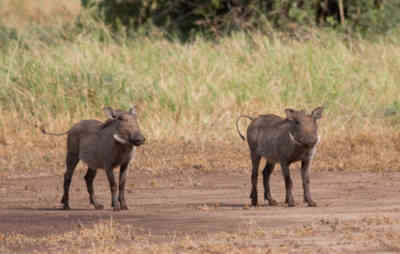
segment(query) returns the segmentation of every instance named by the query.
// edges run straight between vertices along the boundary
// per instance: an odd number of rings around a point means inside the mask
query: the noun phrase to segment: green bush
[[[396,1],[368,0],[357,0],[353,1],[343,0],[343,12],[344,24],[342,24],[338,0],[313,0],[309,1],[299,0],[196,0],[189,1],[177,0],[144,0],[140,1],[124,0],[82,0],[82,6],[88,9],[95,9],[104,22],[112,27],[114,31],[123,31],[129,34],[149,25],[159,27],[169,35],[174,35],[184,39],[200,33],[213,36],[228,34],[233,31],[242,30],[262,29],[267,24],[271,24],[276,28],[285,30],[291,28],[301,26],[326,26],[336,28],[348,32],[359,32],[363,34],[382,34],[400,24],[400,2]]]

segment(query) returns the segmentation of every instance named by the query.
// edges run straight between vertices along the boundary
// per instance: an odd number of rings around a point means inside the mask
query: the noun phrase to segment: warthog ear
[[[323,107],[318,107],[314,109],[311,114],[312,118],[316,120],[321,118],[322,117]]]
[[[136,105],[133,105],[129,110],[128,112],[133,115],[136,115],[137,113]]]
[[[292,109],[288,108],[289,109],[285,109],[285,113],[286,113],[288,119],[290,120],[294,120],[296,117],[296,111]]]
[[[114,110],[110,107],[106,106],[108,107],[104,107],[103,110],[106,116],[110,119],[114,119],[115,117]]]

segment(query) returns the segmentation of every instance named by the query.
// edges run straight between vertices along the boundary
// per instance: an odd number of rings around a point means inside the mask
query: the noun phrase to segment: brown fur
[[[250,154],[252,163],[252,174],[251,178],[252,186],[250,197],[253,205],[258,205],[257,190],[258,169],[261,157],[266,158],[267,162],[263,172],[264,198],[269,201],[270,206],[278,204],[272,197],[270,191],[269,179],[276,163],[280,163],[285,182],[286,192],[286,202],[290,207],[295,205],[292,194],[292,182],[289,169],[290,164],[297,161],[301,161],[301,174],[303,183],[304,197],[305,202],[310,206],[316,206],[316,203],[311,199],[311,195],[309,189],[309,168],[319,140],[317,120],[322,117],[323,107],[318,107],[309,115],[303,110],[299,111],[291,109],[284,110],[288,118],[282,118],[273,114],[261,115],[254,119],[247,116],[240,116],[237,121],[242,117],[246,117],[252,120],[247,130],[247,139],[250,150]],[[244,139],[238,128],[238,124],[236,124],[239,135]]]
[[[93,183],[98,168],[105,169],[110,186],[112,201],[112,205],[115,211],[122,209],[128,209],[125,199],[125,185],[128,165],[134,155],[135,146],[140,146],[145,142],[145,138],[141,133],[137,120],[136,111],[134,107],[128,111],[116,110],[108,107],[103,109],[109,118],[105,123],[95,120],[83,120],[74,125],[71,129],[63,133],[49,133],[42,129],[42,133],[50,135],[61,135],[68,134],[67,141],[67,151],[66,162],[67,170],[64,176],[64,193],[61,201],[64,209],[70,209],[69,202],[69,189],[72,177],[77,164],[81,160],[87,164],[88,170],[85,179],[90,197],[90,202],[97,209],[103,209],[103,205],[97,202],[94,194]],[[119,189],[119,195],[117,201],[117,187],[114,176],[113,169],[120,166]]]

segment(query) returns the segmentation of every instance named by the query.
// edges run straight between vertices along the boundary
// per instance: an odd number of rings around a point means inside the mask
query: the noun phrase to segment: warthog
[[[267,161],[263,171],[264,199],[269,201],[269,205],[276,205],[277,203],[272,197],[270,191],[269,179],[276,163],[280,163],[286,187],[286,203],[290,206],[296,206],[292,194],[292,182],[289,169],[290,164],[294,162],[301,161],[301,172],[304,194],[304,200],[310,206],[316,206],[316,203],[312,200],[309,188],[309,168],[319,140],[317,120],[321,118],[323,109],[322,107],[318,107],[308,114],[303,110],[298,111],[291,109],[286,109],[285,111],[287,118],[285,119],[273,114],[261,115],[255,118],[245,115],[240,115],[236,122],[236,127],[241,139],[246,140],[240,132],[238,125],[240,118],[245,117],[251,120],[247,130],[247,139],[250,150],[250,154],[252,163],[252,174],[251,179],[252,187],[250,196],[252,206],[258,205],[257,190],[258,169],[261,157],[264,157]]]
[[[108,118],[105,123],[95,120],[83,120],[74,125],[71,129],[63,133],[51,133],[47,132],[42,128],[44,134],[60,136],[68,134],[67,140],[66,171],[64,177],[64,193],[61,201],[64,210],[69,210],[69,190],[73,174],[77,164],[81,160],[87,164],[88,168],[85,178],[87,188],[90,198],[90,203],[94,205],[95,209],[103,209],[103,205],[96,201],[93,184],[98,169],[105,169],[110,187],[112,202],[112,206],[115,211],[128,209],[125,198],[125,187],[128,165],[133,157],[135,151],[135,147],[144,144],[145,138],[141,133],[137,120],[137,115],[135,106],[128,111],[116,110],[105,106],[104,111]],[[114,175],[113,169],[120,166],[119,185],[119,194],[117,200],[117,187]]]

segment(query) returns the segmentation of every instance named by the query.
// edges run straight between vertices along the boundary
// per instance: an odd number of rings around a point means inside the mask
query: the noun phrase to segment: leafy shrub
[[[184,39],[200,32],[212,36],[229,33],[236,30],[244,30],[259,29],[269,22],[277,28],[282,29],[295,25],[315,25],[339,28],[341,23],[341,14],[338,0],[313,0],[309,1],[299,0],[196,0],[189,1],[177,0],[144,0],[140,1],[126,0],[82,0],[82,7],[95,9],[106,24],[111,25],[114,31],[126,31],[129,35],[130,31],[136,31],[146,25],[154,25],[161,28],[169,34],[177,35]],[[343,4],[344,31],[367,33],[383,33],[400,24],[400,2],[396,1],[368,0],[342,0]]]

